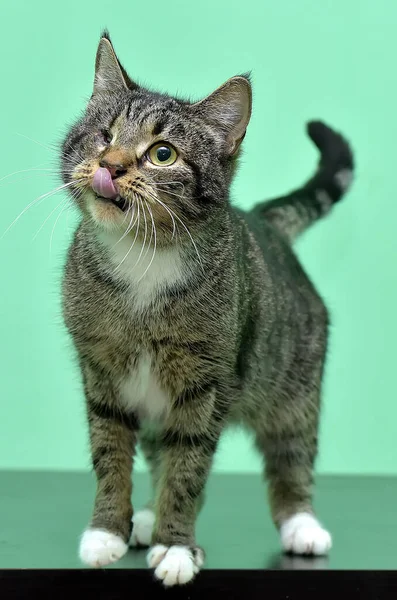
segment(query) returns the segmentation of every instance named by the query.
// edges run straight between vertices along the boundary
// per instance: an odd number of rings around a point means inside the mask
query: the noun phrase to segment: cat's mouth
[[[117,207],[120,210],[125,213],[128,210],[129,206],[129,202],[120,196],[117,196],[117,197],[113,199],[104,197],[99,195],[100,194],[95,194],[96,199],[106,203],[110,203]]]

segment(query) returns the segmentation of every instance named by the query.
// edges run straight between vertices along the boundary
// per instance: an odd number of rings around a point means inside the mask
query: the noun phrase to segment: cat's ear
[[[108,32],[104,31],[101,37],[98,47],[96,56],[95,67],[94,94],[104,92],[115,92],[139,87],[131,80],[123,67],[117,57],[110,39]]]
[[[249,76],[237,76],[230,79],[206,98],[192,105],[193,109],[199,112],[204,119],[210,122],[222,132],[226,139],[229,154],[234,154],[238,149],[245,135],[248,124],[250,119],[252,107],[252,91]]]

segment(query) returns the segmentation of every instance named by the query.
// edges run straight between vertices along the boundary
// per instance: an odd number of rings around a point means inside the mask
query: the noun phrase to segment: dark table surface
[[[208,483],[206,504],[199,518],[196,541],[207,550],[206,569],[277,569],[387,570],[397,568],[397,478],[378,477],[338,476],[318,477],[316,487],[316,504],[318,515],[333,535],[334,545],[329,558],[307,559],[281,555],[277,534],[271,522],[267,505],[265,487],[259,475],[212,475]],[[69,569],[82,568],[77,557],[78,539],[90,516],[95,488],[94,477],[89,474],[64,472],[0,472],[0,569]],[[145,551],[132,550],[111,569],[145,568]],[[149,488],[148,477],[137,473],[133,497],[134,505],[137,509],[145,502]]]

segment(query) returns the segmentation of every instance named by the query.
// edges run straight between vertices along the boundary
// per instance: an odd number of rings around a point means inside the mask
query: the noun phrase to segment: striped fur
[[[273,521],[285,532],[285,545],[296,549],[328,549],[328,538],[322,529],[301,530],[312,521],[312,487],[328,320],[327,309],[291,249],[290,241],[341,197],[354,164],[348,146],[340,136],[321,123],[311,123],[308,132],[321,151],[320,169],[310,182],[292,194],[261,205],[247,214],[232,208],[228,193],[251,112],[250,82],[246,76],[233,78],[201,102],[193,103],[149,91],[135,84],[120,66],[107,34],[99,44],[94,93],[83,116],[70,130],[63,145],[62,171],[65,182],[75,181],[73,196],[83,215],[68,256],[63,285],[64,317],[77,351],[84,382],[93,464],[98,483],[91,528],[82,540],[81,558],[93,566],[116,560],[125,550],[131,527],[131,469],[136,447],[139,442],[152,471],[155,518],[149,562],[166,585],[185,582],[197,572],[204,558],[195,540],[195,520],[203,499],[205,485],[222,431],[230,423],[240,423],[253,429],[258,449],[265,459]],[[128,209],[127,215],[110,202],[95,198],[91,188],[92,177],[100,161],[116,155],[121,175],[115,181]],[[179,157],[172,167],[154,167],[147,159],[147,149],[160,140],[173,145]]]
[[[321,155],[319,166],[314,176],[301,188],[287,195],[265,203],[265,205],[257,208],[258,218],[264,218],[280,231],[291,243],[314,222],[327,214],[335,203],[339,201],[348,190],[352,181],[354,165],[352,153],[345,139],[322,122],[313,121],[308,124],[308,134],[319,150]]]

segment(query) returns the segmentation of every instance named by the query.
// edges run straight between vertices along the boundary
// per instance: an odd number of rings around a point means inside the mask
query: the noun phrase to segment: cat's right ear
[[[229,154],[232,155],[236,153],[245,135],[248,124],[250,119],[252,107],[252,93],[249,75],[243,75],[234,77],[230,79],[211,94],[204,99],[192,105],[192,109],[197,112],[221,132],[226,140]]]
[[[105,30],[102,34],[97,51],[95,65],[94,94],[108,92],[117,92],[134,89],[138,87],[130,78],[118,59],[110,39],[109,33]]]

